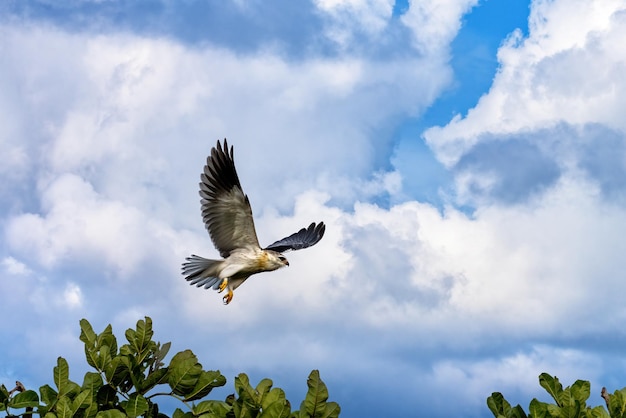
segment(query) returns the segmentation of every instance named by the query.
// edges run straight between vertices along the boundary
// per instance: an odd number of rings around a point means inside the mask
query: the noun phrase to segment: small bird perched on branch
[[[217,146],[213,148],[201,175],[200,189],[202,218],[213,242],[223,260],[211,260],[192,254],[182,266],[182,272],[191,285],[223,291],[227,288],[227,292],[223,299],[224,304],[229,304],[233,297],[233,291],[237,288],[251,275],[266,271],[272,271],[290,264],[282,253],[291,250],[297,250],[313,246],[321,240],[325,231],[324,223],[311,223],[309,226],[264,248],[260,247],[256,234],[249,198],[244,194],[235,168],[233,156],[233,146],[229,149],[225,138],[223,149],[218,139]]]

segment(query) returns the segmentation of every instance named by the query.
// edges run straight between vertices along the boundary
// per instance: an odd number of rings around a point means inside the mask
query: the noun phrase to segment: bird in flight
[[[233,297],[233,292],[251,275],[266,271],[272,271],[290,264],[282,253],[291,250],[297,250],[313,246],[321,240],[325,231],[324,223],[311,223],[309,226],[264,248],[260,248],[255,229],[252,212],[248,197],[243,192],[236,170],[233,157],[233,146],[229,152],[226,138],[223,146],[217,140],[217,146],[213,148],[201,175],[200,190],[202,216],[207,230],[216,248],[223,259],[219,260],[208,259],[195,255],[186,258],[186,262],[182,264],[182,273],[190,284],[207,289],[211,287],[220,292],[228,290],[223,299],[224,304],[229,304]]]

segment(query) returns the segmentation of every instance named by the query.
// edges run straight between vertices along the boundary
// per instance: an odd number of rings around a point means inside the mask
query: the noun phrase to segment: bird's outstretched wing
[[[323,222],[318,223],[320,224],[311,223],[308,228],[303,228],[299,231],[268,246],[265,249],[276,251],[281,253],[290,250],[297,250],[313,246],[321,240],[325,231],[325,226]]]
[[[254,247],[259,248],[250,204],[247,196],[243,193],[234,164],[232,147],[228,151],[228,145],[225,138],[223,149],[218,139],[216,147],[212,148],[203,172],[200,185],[201,207],[203,220],[213,242],[223,258],[227,257],[233,250],[248,247]]]

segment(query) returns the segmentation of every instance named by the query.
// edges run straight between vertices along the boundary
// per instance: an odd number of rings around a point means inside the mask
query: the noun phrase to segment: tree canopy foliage
[[[90,323],[85,319],[80,321],[80,339],[83,343],[87,363],[95,370],[86,373],[81,384],[71,381],[69,375],[69,366],[65,358],[59,357],[53,371],[53,386],[46,384],[40,387],[38,392],[26,388],[18,381],[14,390],[8,391],[4,384],[0,386],[0,411],[6,411],[7,416],[18,416],[30,418],[35,414],[43,418],[122,418],[127,417],[168,418],[156,401],[158,397],[170,397],[179,400],[184,409],[176,408],[172,414],[172,418],[333,418],[339,417],[340,407],[336,402],[328,402],[328,391],[317,370],[311,372],[307,381],[308,390],[299,410],[293,411],[282,389],[275,387],[270,379],[263,379],[253,388],[246,374],[240,373],[234,380],[235,393],[222,400],[205,399],[214,388],[224,386],[227,379],[217,370],[204,370],[192,350],[181,351],[171,358],[167,366],[164,362],[170,348],[170,343],[161,344],[153,340],[152,319],[146,318],[137,322],[135,329],[128,329],[125,334],[127,343],[119,346],[110,324],[99,334],[95,333]]]
[[[535,398],[531,400],[527,414],[519,404],[513,408],[500,392],[494,392],[487,400],[487,405],[496,418],[626,418],[626,387],[609,394],[604,387],[600,394],[605,401],[607,407],[601,406],[592,407],[587,405],[587,401],[591,393],[590,381],[578,380],[571,385],[564,388],[557,377],[543,372],[539,377],[539,383],[548,393],[554,401],[554,403],[541,402]]]

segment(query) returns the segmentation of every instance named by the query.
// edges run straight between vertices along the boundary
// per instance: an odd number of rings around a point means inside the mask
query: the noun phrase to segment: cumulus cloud
[[[485,134],[502,135],[551,128],[563,123],[574,125],[598,123],[623,133],[626,129],[623,118],[618,110],[624,107],[624,91],[626,84],[622,73],[626,57],[620,43],[626,29],[624,7],[622,3],[607,1],[577,1],[575,7],[570,3],[558,1],[537,1],[532,4],[529,22],[529,36],[524,39],[519,31],[512,34],[498,52],[500,67],[489,90],[465,116],[457,115],[445,127],[433,127],[423,134],[442,162],[452,167],[472,147],[483,140]]]
[[[18,183],[3,191],[10,201],[2,223],[8,270],[33,272],[24,279],[2,281],[3,291],[24,298],[35,307],[27,316],[52,319],[47,312],[64,312],[64,326],[55,328],[67,336],[55,346],[54,357],[65,350],[73,350],[70,337],[80,317],[88,317],[97,328],[111,321],[123,330],[141,315],[151,315],[174,333],[190,334],[192,327],[211,329],[221,322],[219,338],[255,313],[259,316],[251,325],[278,320],[271,314],[294,308],[294,301],[299,303],[295,320],[318,324],[309,318],[319,309],[327,309],[326,318],[333,316],[328,303],[339,303],[344,295],[341,281],[350,267],[351,255],[342,245],[343,211],[330,202],[349,207],[355,198],[395,192],[399,186],[399,175],[387,171],[388,140],[373,142],[371,134],[387,139],[397,116],[420,113],[451,79],[445,64],[408,55],[386,62],[349,55],[333,58],[318,56],[294,62],[269,48],[242,55],[210,45],[192,49],[169,39],[152,39],[128,33],[69,32],[54,26],[2,21],[2,47],[9,63],[0,77],[0,84],[12,87],[2,91],[2,107],[3,151],[12,156],[3,175]],[[237,291],[238,308],[226,310],[219,304],[219,296],[187,286],[178,274],[181,261],[192,252],[216,255],[200,221],[197,184],[206,153],[224,135],[235,145],[235,156],[244,188],[249,194],[258,220],[259,236],[269,243],[314,221],[325,220],[329,226],[323,245],[289,256],[293,263],[289,270],[253,280]],[[36,347],[53,332],[43,320],[33,331],[38,334],[22,341]],[[186,312],[188,326],[174,326]],[[246,363],[232,363],[232,374]],[[314,335],[307,335],[298,342],[313,341]],[[319,263],[325,256],[334,262]]]
[[[586,298],[616,302],[610,288],[619,285],[622,246],[620,237],[624,232],[614,226],[620,225],[626,213],[620,208],[607,209],[597,189],[579,180],[560,182],[527,207],[494,205],[482,208],[471,217],[450,207],[442,213],[427,205],[412,203],[394,206],[389,211],[369,205],[357,206],[355,214],[359,235],[348,235],[347,241],[355,254],[360,255],[353,265],[363,267],[347,274],[353,286],[368,289],[368,294],[359,294],[360,299],[368,301],[367,317],[384,324],[412,324],[416,328],[437,326],[439,320],[476,321],[472,331],[488,332],[494,326],[504,333],[522,329],[541,334],[553,332],[574,332],[586,327],[590,330],[605,327],[588,321],[578,308]],[[574,316],[580,320],[574,328],[564,327],[561,321]],[[460,335],[464,333],[462,325],[452,331]],[[618,309],[612,315],[621,318],[625,313]],[[596,277],[602,277],[602,285],[597,284]],[[605,331],[616,324],[611,320]]]
[[[325,36],[336,44],[340,50],[357,51],[362,54],[370,54],[374,51],[383,56],[394,53],[393,45],[401,42],[415,51],[431,60],[446,62],[448,58],[448,47],[460,29],[462,17],[473,7],[479,3],[475,0],[453,0],[436,2],[420,1],[412,1],[407,9],[402,11],[398,16],[394,16],[394,8],[397,7],[396,2],[388,0],[315,0],[315,5],[324,18],[325,26]],[[362,47],[366,42],[367,48]]]
[[[319,11],[323,12],[327,17],[330,20],[326,35],[333,41],[338,44],[340,48],[345,48],[355,42],[354,35],[359,32],[365,33],[370,39],[380,35],[389,24],[393,9],[394,2],[390,0],[315,0],[315,4]]]
[[[2,264],[8,274],[19,276],[17,275],[25,275],[30,273],[30,269],[23,263],[19,262],[19,261],[12,257],[8,256],[2,260]]]
[[[447,51],[447,47],[452,41],[458,32],[461,26],[461,18],[473,7],[479,2],[476,0],[448,0],[436,2],[430,2],[426,0],[420,0],[416,1],[412,1],[409,9],[401,18],[405,25],[411,29],[413,36],[414,45],[420,51],[427,54],[439,54]]]
[[[526,352],[518,352],[495,359],[472,361],[461,359],[451,359],[436,363],[431,371],[433,392],[446,390],[451,387],[463,387],[469,390],[457,394],[464,400],[456,399],[464,404],[477,406],[494,392],[501,392],[514,406],[518,401],[526,411],[532,397],[547,401],[549,396],[539,387],[538,376],[549,369],[552,375],[556,375],[564,386],[569,386],[579,378],[582,372],[594,386],[591,391],[599,393],[599,387],[597,381],[602,364],[602,360],[587,352],[581,350],[556,348],[542,345],[532,347]],[[572,371],[571,364],[578,364],[578,369],[574,374]],[[590,399],[590,405],[601,404],[596,399]],[[433,397],[435,403],[444,406],[440,399]]]
[[[134,240],[139,239],[143,240],[142,234],[133,229],[142,227],[142,214],[117,202],[106,201],[97,195],[88,183],[74,175],[67,174],[56,179],[46,187],[42,197],[42,205],[45,215],[26,214],[15,217],[7,224],[6,235],[8,244],[26,258],[39,261],[46,267],[55,267],[63,258],[82,259],[97,265],[101,261],[120,271],[122,275],[128,274],[145,252],[145,244]]]
[[[119,334],[143,315],[153,316],[164,340],[179,341],[229,376],[248,369],[264,376],[321,367],[323,377],[340,388],[351,386],[377,391],[367,378],[398,382],[407,376],[414,388],[455,386],[474,411],[491,391],[510,388],[526,395],[539,371],[560,372],[572,367],[571,376],[597,378],[592,353],[567,346],[586,335],[611,336],[626,315],[621,303],[626,212],[620,199],[624,169],[622,91],[624,12],[612,1],[579,2],[575,8],[562,1],[534,1],[528,39],[515,32],[499,49],[500,68],[492,87],[469,113],[423,135],[454,178],[455,191],[440,209],[419,201],[380,198],[400,195],[410,181],[402,167],[395,167],[391,134],[400,119],[418,115],[433,102],[452,77],[446,62],[449,44],[475,1],[466,0],[433,5],[414,1],[401,17],[392,16],[392,2],[320,1],[314,3],[326,20],[328,35],[346,46],[360,36],[391,39],[395,29],[410,30],[412,43],[386,61],[347,47],[339,54],[291,57],[269,46],[246,54],[210,44],[189,46],[166,37],[156,39],[127,32],[67,31],[54,26],[1,22],[0,47],[7,58],[0,80],[0,149],[7,162],[0,170],[2,198],[2,292],[17,295],[0,309],[5,316],[22,299],[32,305],[25,316],[34,326],[26,337],[15,327],[8,331],[33,350],[58,333],[51,357],[38,359],[29,372],[67,350],[80,358],[76,332],[79,318],[87,316],[98,330],[111,321]],[[244,190],[249,194],[261,243],[270,243],[316,220],[327,222],[327,236],[314,248],[288,254],[291,267],[252,278],[236,291],[234,303],[223,308],[218,294],[188,286],[179,275],[180,262],[191,253],[217,257],[200,219],[197,185],[206,154],[217,139],[227,136],[235,148],[235,158]],[[391,385],[388,393],[414,403],[415,393],[397,395],[398,386]],[[338,398],[360,412],[347,388]]]
[[[108,193],[123,193],[128,199],[141,181],[168,188],[173,195],[179,188],[169,184],[163,173],[181,163],[190,155],[204,155],[215,140],[226,136],[239,145],[237,154],[243,177],[281,179],[281,184],[269,183],[270,195],[284,196],[283,207],[302,186],[311,187],[326,176],[352,181],[367,176],[371,168],[385,166],[385,141],[370,141],[371,132],[383,135],[391,130],[393,117],[420,112],[430,103],[449,80],[450,75],[442,63],[409,56],[386,63],[350,56],[334,59],[314,57],[303,62],[290,62],[271,52],[262,51],[249,55],[240,56],[220,48],[189,49],[165,40],[154,40],[123,35],[103,35],[91,38],[50,29],[4,26],[6,54],[16,58],[6,70],[7,77],[27,91],[18,98],[26,107],[39,109],[36,117],[23,116],[23,128],[12,136],[14,163],[27,169],[79,172],[100,188],[109,188]],[[348,201],[357,196],[358,187],[334,197]],[[266,164],[257,164],[247,172],[255,156],[263,154]],[[35,53],[42,43],[50,53],[41,55]],[[27,120],[35,121],[32,129],[25,130]],[[145,195],[137,195],[136,204],[144,200]],[[53,70],[43,73],[36,70],[43,67]],[[46,153],[37,152],[44,143]],[[71,45],[71,57],[64,45]],[[352,162],[348,165],[342,164],[348,157]],[[318,176],[306,175],[314,169]],[[17,157],[26,154],[27,162]],[[251,176],[252,171],[263,176]]]

